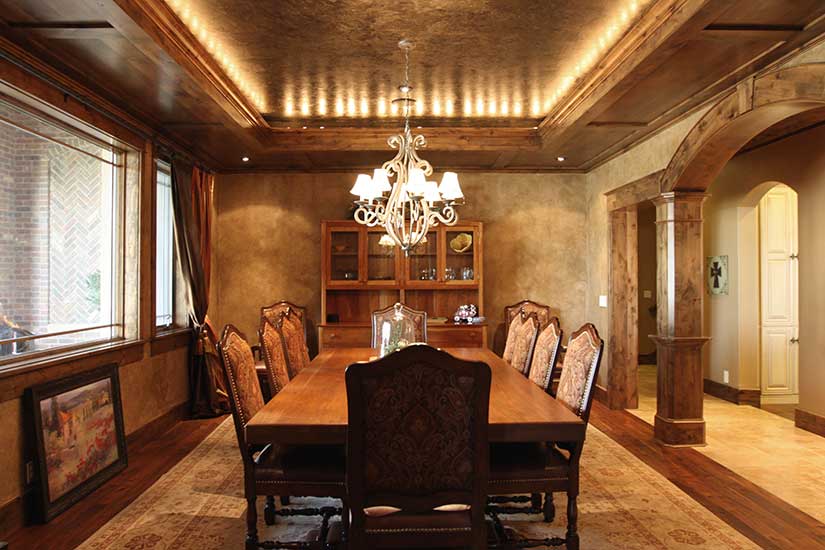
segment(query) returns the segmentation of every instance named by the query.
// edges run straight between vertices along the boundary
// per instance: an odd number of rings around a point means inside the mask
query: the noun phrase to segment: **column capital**
[[[684,202],[698,202],[703,203],[710,195],[706,193],[702,192],[672,191],[662,193],[651,200],[655,205],[664,204]]]

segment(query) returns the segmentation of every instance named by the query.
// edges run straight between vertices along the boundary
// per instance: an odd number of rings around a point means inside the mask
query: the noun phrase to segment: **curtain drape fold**
[[[174,216],[175,220],[175,245],[182,276],[187,288],[190,321],[193,331],[189,370],[190,395],[193,416],[200,417],[221,414],[230,411],[224,378],[215,346],[215,334],[210,325],[207,316],[209,301],[211,250],[210,230],[212,195],[214,177],[196,166],[191,166],[173,160],[171,173]]]

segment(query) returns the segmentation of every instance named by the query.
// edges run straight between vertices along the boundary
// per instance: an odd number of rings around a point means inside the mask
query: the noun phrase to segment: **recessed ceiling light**
[[[323,130],[325,127],[326,126],[320,126],[319,129]]]
[[[566,157],[562,156],[558,156],[557,159],[558,162],[564,162],[566,159]]]
[[[302,129],[307,129],[307,126],[302,126]]]
[[[241,158],[243,162],[247,162],[249,161],[249,157],[245,156]]]
[[[536,130],[538,129],[538,126],[534,126],[533,129]]]
[[[422,129],[422,126],[418,125],[420,126],[417,126],[417,129]]]

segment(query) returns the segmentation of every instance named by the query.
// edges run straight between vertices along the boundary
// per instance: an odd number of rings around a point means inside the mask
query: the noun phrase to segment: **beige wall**
[[[765,192],[765,182],[782,182],[797,191],[799,208],[799,339],[799,407],[821,415],[825,414],[825,369],[822,362],[822,343],[825,339],[825,237],[825,150],[822,146],[825,141],[825,127],[819,127],[732,159],[711,187],[710,192],[720,197],[738,193],[743,195],[753,189],[759,188],[756,199]],[[710,373],[716,373],[720,367],[711,362]],[[736,297],[732,293],[728,298],[732,300]],[[736,284],[736,280],[732,278],[731,285]],[[739,308],[732,305],[729,309]]]
[[[310,316],[317,324],[320,314],[320,221],[324,219],[347,219],[351,197],[348,192],[354,179],[354,174],[238,174],[218,176],[216,184],[216,209],[212,295],[210,315],[218,326],[233,322],[250,338],[255,338],[260,306],[278,299],[286,299],[309,306]],[[587,320],[584,303],[587,284],[585,175],[468,173],[459,175],[468,202],[460,211],[461,218],[484,221],[484,272],[485,280],[484,313],[496,323],[500,322],[504,306],[528,298],[552,305],[559,313],[563,328],[569,333]]]

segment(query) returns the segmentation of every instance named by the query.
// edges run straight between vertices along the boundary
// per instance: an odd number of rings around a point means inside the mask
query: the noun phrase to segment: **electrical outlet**
[[[26,485],[32,484],[34,480],[34,465],[32,461],[28,461],[25,465],[25,481]]]
[[[599,298],[599,307],[603,308],[607,308],[608,306],[608,299],[607,295],[600,295]]]
[[[652,298],[652,291],[650,290],[644,290],[643,292],[643,296],[645,299],[649,299]]]
[[[726,384],[730,383],[729,382],[729,371],[727,370],[723,370],[723,382]]]

